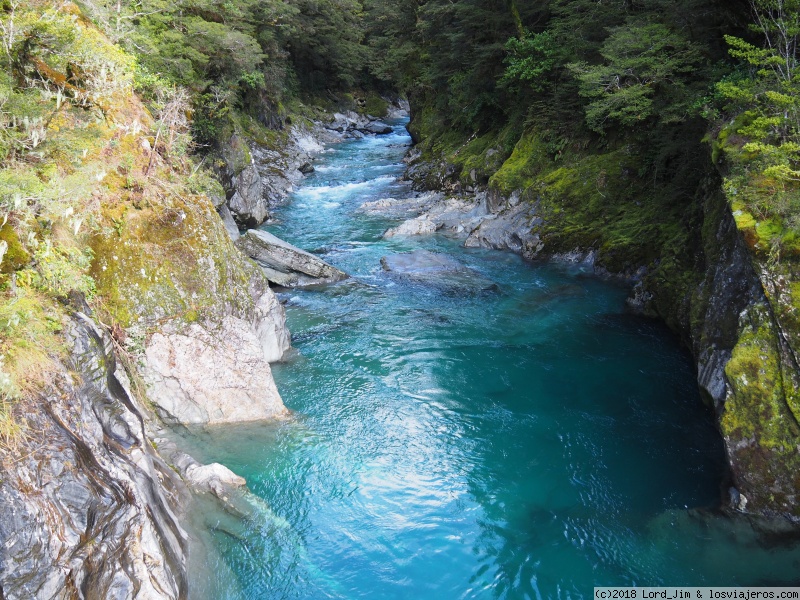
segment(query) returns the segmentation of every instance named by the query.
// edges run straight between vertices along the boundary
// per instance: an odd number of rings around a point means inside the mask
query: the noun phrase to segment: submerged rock
[[[497,284],[450,256],[425,250],[417,250],[412,252],[398,254],[382,257],[380,262],[384,270],[397,277],[410,281],[456,293],[472,293],[484,291],[495,291],[499,289]]]
[[[348,275],[312,254],[296,247],[267,232],[259,230],[248,230],[236,243],[237,247],[246,255],[258,262],[264,268],[264,272],[268,279],[276,284],[291,287],[335,282],[345,279]]]
[[[246,488],[246,480],[232,472],[230,469],[218,463],[212,463],[207,465],[192,464],[185,469],[185,476],[187,481],[195,491],[204,492],[210,492],[222,500],[226,500],[231,490],[236,490]]]

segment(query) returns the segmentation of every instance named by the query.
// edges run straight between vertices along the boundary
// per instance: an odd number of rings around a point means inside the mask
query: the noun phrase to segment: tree
[[[659,23],[635,21],[613,29],[599,51],[604,60],[602,64],[574,63],[568,66],[580,82],[580,94],[591,100],[586,109],[587,122],[592,129],[601,132],[613,123],[625,126],[639,125],[655,117],[663,124],[684,120],[694,99],[687,89],[687,82],[704,61],[699,48],[680,34]]]
[[[286,45],[295,73],[303,86],[316,92],[331,88],[340,89],[353,86],[365,65],[365,48],[361,44],[363,37],[363,9],[359,0],[299,0],[294,4],[298,10],[289,30]]]
[[[558,51],[555,38],[551,31],[547,30],[536,35],[524,30],[521,36],[509,39],[505,47],[508,54],[505,60],[507,67],[501,81],[508,83],[519,82],[527,84],[533,91],[542,92],[547,87],[547,79],[557,64]]]
[[[741,147],[745,154],[737,157],[751,163],[763,176],[783,183],[800,181],[800,66],[798,62],[797,46],[800,35],[800,0],[751,0],[755,22],[751,28],[762,36],[763,47],[758,47],[738,37],[726,36],[731,56],[740,59],[747,68],[717,83],[716,91],[726,113],[736,115],[736,133],[749,141]],[[737,153],[739,149],[729,148]]]

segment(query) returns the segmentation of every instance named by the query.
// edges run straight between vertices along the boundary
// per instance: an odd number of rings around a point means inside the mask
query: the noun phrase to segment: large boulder
[[[434,192],[428,192],[423,194],[419,194],[410,197],[396,198],[384,198],[372,201],[364,202],[359,208],[360,211],[366,214],[390,217],[399,217],[411,215],[418,216],[429,210],[442,201],[444,196],[440,193]]]
[[[384,233],[384,238],[390,238],[396,236],[405,236],[426,235],[434,233],[440,229],[442,225],[434,222],[425,215],[405,221],[395,228],[391,228]]]
[[[228,201],[228,206],[236,222],[243,227],[255,227],[264,222],[269,217],[268,203],[264,196],[264,187],[261,176],[254,165],[250,165],[237,175],[234,180],[234,193]]]
[[[147,368],[145,375],[152,401],[161,417],[167,422],[187,424],[211,424],[265,420],[283,416],[287,414],[271,375],[269,363],[255,333],[247,321],[228,315],[212,329],[199,323],[193,323],[182,328],[172,326],[152,335],[145,352]]]
[[[358,126],[358,130],[363,133],[379,135],[384,135],[393,133],[393,128],[387,124],[380,121],[371,121],[366,124],[359,127]]]
[[[329,264],[312,254],[296,247],[265,231],[250,229],[236,243],[237,247],[246,255],[258,262],[264,269],[264,273],[270,281],[279,285],[290,287],[335,282],[347,278],[347,274]]]
[[[372,117],[359,114],[353,111],[347,111],[344,113],[334,113],[332,120],[324,128],[342,135],[344,137],[361,137],[365,134],[382,135],[393,133],[392,127]]]
[[[464,294],[498,290],[498,285],[474,270],[448,255],[424,250],[417,250],[412,252],[396,254],[382,257],[380,261],[383,269],[398,279],[439,289],[447,293]]]

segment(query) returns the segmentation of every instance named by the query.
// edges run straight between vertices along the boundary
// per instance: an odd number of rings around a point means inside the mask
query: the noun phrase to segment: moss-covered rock
[[[0,230],[0,241],[5,243],[5,250],[0,267],[0,273],[5,274],[9,274],[19,270],[26,266],[30,260],[30,255],[23,247],[15,230],[10,223],[6,223]]]
[[[781,343],[769,305],[758,304],[752,306],[742,314],[740,337],[725,370],[731,388],[720,422],[737,485],[748,500],[747,509],[759,512],[785,513],[800,516],[797,494],[800,489],[800,451],[797,446],[800,438],[796,366]]]
[[[375,117],[382,118],[388,114],[389,103],[375,92],[370,90],[366,95],[362,102],[358,102],[358,112]]]
[[[202,195],[185,198],[173,198],[162,205],[138,210],[126,210],[114,205],[103,207],[104,216],[115,226],[105,228],[93,237],[92,246],[95,256],[91,272],[97,284],[97,290],[116,321],[125,327],[137,324],[151,326],[166,318],[202,315],[210,316],[233,312],[247,312],[254,304],[247,291],[254,269],[234,247],[208,199]]]

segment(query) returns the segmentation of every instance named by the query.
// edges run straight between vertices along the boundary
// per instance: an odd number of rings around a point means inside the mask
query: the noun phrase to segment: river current
[[[410,141],[400,120],[393,134],[334,144],[315,161],[316,168],[265,229],[351,273],[351,280],[323,288],[282,292],[295,351],[273,370],[279,390],[294,416],[285,422],[215,428],[191,436],[188,443],[199,460],[221,462],[247,479],[255,509],[243,520],[209,511],[205,515],[207,561],[192,574],[193,597],[215,599],[344,599],[589,598],[595,585],[800,585],[800,548],[779,536],[757,535],[750,521],[716,513],[725,471],[722,443],[709,410],[701,402],[689,358],[662,325],[627,313],[625,288],[597,278],[579,266],[531,264],[510,253],[462,248],[461,242],[441,235],[383,239],[381,234],[400,220],[366,214],[358,209],[365,201],[408,196],[411,188],[398,181]],[[490,286],[463,286],[405,279],[382,269],[380,258],[421,249],[454,257]]]

